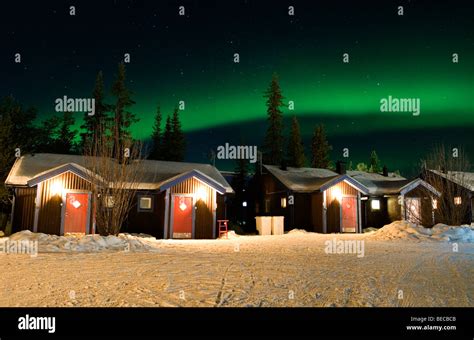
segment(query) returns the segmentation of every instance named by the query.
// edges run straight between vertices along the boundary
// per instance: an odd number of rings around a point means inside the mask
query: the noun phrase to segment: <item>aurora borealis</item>
[[[474,160],[474,6],[468,2],[388,1],[341,1],[316,3],[312,1],[172,1],[162,2],[116,0],[99,2],[75,1],[71,4],[58,1],[32,3],[20,1],[1,5],[0,28],[3,37],[0,58],[0,96],[11,94],[25,105],[37,107],[41,116],[46,117],[54,112],[54,99],[63,95],[81,97],[90,95],[97,72],[102,69],[109,89],[124,53],[131,53],[131,63],[127,65],[129,84],[136,104],[132,109],[141,120],[132,128],[135,138],[148,138],[157,103],[161,104],[164,114],[170,113],[179,100],[185,100],[186,110],[181,112],[183,127],[188,134],[188,160],[204,161],[207,150],[228,142],[262,143],[266,116],[263,94],[274,71],[279,74],[283,95],[295,103],[295,110],[283,112],[288,120],[295,113],[300,120],[307,150],[312,127],[319,122],[326,123],[329,141],[334,147],[332,158],[336,160],[342,147],[350,147],[354,162],[367,161],[370,150],[375,148],[383,162],[389,166],[410,173],[418,160],[432,144],[440,142],[464,147]],[[405,112],[380,112],[380,99],[390,96],[405,98],[420,98],[421,114],[416,118]],[[22,63],[14,64],[13,57],[18,51],[22,56]],[[69,5],[76,5],[77,13],[73,18],[69,14]],[[178,16],[179,5],[185,6],[186,16]],[[288,16],[288,5],[295,6],[295,16]],[[349,53],[349,64],[342,63],[342,53]],[[459,54],[459,63],[452,63],[452,53]],[[398,5],[404,6],[404,16],[397,15]],[[233,53],[239,53],[240,63],[233,63]],[[82,115],[77,113],[78,126]]]

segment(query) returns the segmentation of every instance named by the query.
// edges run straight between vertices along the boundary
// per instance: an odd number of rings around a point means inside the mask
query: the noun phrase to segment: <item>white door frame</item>
[[[62,197],[61,219],[60,234],[60,235],[64,235],[65,214],[66,210],[66,204],[67,204],[66,200],[67,194],[88,194],[88,207],[87,211],[86,230],[86,234],[90,234],[90,224],[91,212],[92,194],[90,191],[84,190],[79,190],[67,189],[62,191]]]
[[[188,197],[192,198],[192,232],[191,239],[195,239],[195,214],[196,202],[195,195],[193,194],[188,194],[178,193],[176,194],[171,194],[171,207],[170,228],[170,235],[169,235],[171,239],[173,238],[174,228],[174,207],[175,197]]]
[[[356,233],[358,232],[359,224],[358,213],[359,215],[358,209],[359,211],[358,202],[358,197],[357,195],[345,194],[341,196],[340,209],[340,232],[343,233]],[[356,201],[356,219],[357,227],[356,227],[354,232],[345,232],[343,229],[342,221],[343,211],[342,206],[342,202],[344,198],[354,198]]]

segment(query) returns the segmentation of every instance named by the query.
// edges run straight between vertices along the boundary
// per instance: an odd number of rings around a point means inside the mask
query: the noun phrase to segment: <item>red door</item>
[[[353,197],[342,197],[342,232],[357,232],[357,198]]]
[[[86,233],[87,223],[87,218],[89,206],[88,205],[88,199],[89,195],[86,193],[66,193],[66,204],[64,220],[64,233]]]
[[[174,196],[173,201],[174,205],[173,210],[173,233],[172,238],[192,238],[193,222],[193,196]]]

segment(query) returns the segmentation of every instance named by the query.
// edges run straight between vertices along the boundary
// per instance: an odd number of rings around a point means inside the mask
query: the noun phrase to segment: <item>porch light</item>
[[[206,190],[202,187],[200,187],[197,191],[197,196],[198,200],[204,200],[202,201],[206,200],[207,196],[207,194]]]
[[[64,189],[63,187],[59,181],[57,181],[53,183],[51,187],[51,193],[53,196],[62,194],[63,189]]]
[[[335,188],[333,192],[334,197],[340,202],[342,201],[342,193],[340,189],[339,188]]]
[[[242,204],[243,207],[247,207],[247,202],[245,201],[243,201]]]
[[[372,199],[374,200],[371,200],[371,209],[374,210],[380,210],[380,200],[376,199]]]
[[[282,208],[286,208],[287,206],[287,201],[286,197],[282,197],[281,200],[281,206]]]

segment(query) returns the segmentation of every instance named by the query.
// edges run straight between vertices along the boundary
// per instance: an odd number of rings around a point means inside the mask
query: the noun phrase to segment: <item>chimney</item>
[[[282,158],[281,162],[280,169],[286,171],[287,169],[287,163],[286,159]]]
[[[342,175],[346,174],[346,170],[345,163],[346,162],[338,161],[336,163],[336,171],[337,173]]]
[[[383,176],[388,177],[388,169],[386,165],[383,166],[382,174]]]

